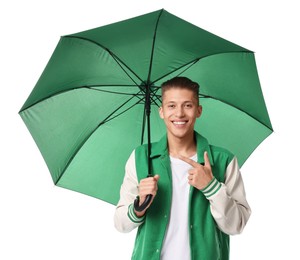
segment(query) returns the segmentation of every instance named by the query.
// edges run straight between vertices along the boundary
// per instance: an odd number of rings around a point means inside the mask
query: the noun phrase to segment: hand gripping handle
[[[150,203],[152,199],[152,195],[150,194],[149,193],[146,197],[144,202],[140,205],[139,206],[140,202],[139,196],[138,195],[134,202],[134,208],[137,212],[141,212],[147,208],[147,207]]]

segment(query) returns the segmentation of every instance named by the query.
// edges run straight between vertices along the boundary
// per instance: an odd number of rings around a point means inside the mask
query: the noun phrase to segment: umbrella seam
[[[272,126],[269,126],[261,121],[261,120],[256,119],[255,117],[241,109],[236,106],[233,105],[227,102],[217,98],[210,96],[202,94],[199,97],[200,99],[202,95],[202,98],[208,98],[218,101],[231,107],[237,109],[237,110],[242,112],[247,115],[253,119],[257,122],[264,126],[270,130],[273,131]]]
[[[67,35],[62,37],[68,38],[72,38],[84,40],[95,44],[107,51],[110,54],[120,67],[133,82],[138,86],[138,85],[134,80],[123,67],[123,66],[120,65],[120,63],[124,65],[127,69],[141,81],[142,81],[142,79],[123,61],[114,53],[108,48],[103,45],[102,44],[87,38],[83,37],[76,36],[72,35]]]

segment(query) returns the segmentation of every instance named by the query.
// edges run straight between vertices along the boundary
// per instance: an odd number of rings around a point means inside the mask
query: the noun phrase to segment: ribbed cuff
[[[134,211],[133,203],[132,205],[131,203],[128,207],[128,212],[127,214],[130,220],[135,223],[142,223],[144,221],[145,217],[145,215],[141,217],[137,217]]]
[[[207,198],[211,197],[213,195],[217,192],[219,191],[219,190],[222,186],[222,184],[214,177],[207,186],[203,189],[201,189],[201,190],[205,196]]]

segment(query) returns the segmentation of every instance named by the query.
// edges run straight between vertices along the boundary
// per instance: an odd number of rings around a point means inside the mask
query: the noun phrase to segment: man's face
[[[194,130],[194,126],[196,119],[200,117],[202,112],[202,107],[198,104],[197,100],[194,96],[194,93],[190,90],[186,89],[174,88],[170,88],[164,92],[162,106],[159,111],[161,117],[165,122],[167,129],[168,135],[179,138],[183,138],[191,134],[193,135]]]

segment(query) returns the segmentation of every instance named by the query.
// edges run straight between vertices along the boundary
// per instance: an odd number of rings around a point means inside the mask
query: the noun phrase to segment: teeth
[[[183,125],[187,122],[179,121],[181,122],[174,121],[173,123],[177,125]]]

